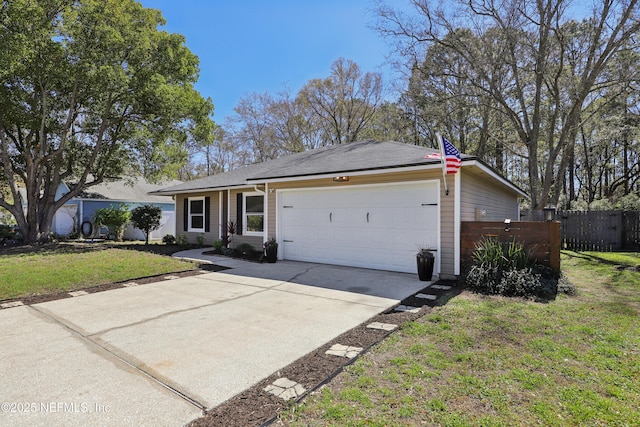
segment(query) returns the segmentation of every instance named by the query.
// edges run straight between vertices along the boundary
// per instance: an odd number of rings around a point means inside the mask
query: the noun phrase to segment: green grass
[[[562,258],[563,272],[578,290],[575,296],[562,296],[545,304],[522,300],[482,296],[465,292],[421,318],[407,324],[349,367],[318,394],[313,395],[293,409],[281,415],[282,424],[294,426],[401,426],[424,425],[447,426],[509,426],[516,425],[575,426],[637,426],[640,415],[640,256],[636,253],[584,253],[564,252]]]
[[[60,291],[65,291],[162,274],[190,270],[196,268],[195,264],[182,261],[168,257],[140,251],[101,247],[77,247],[60,245],[29,251],[8,252],[0,256],[0,300],[35,294],[39,294]]]

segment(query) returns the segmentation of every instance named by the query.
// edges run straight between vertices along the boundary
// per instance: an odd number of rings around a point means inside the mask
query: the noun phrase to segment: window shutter
[[[242,235],[243,225],[243,194],[238,192],[237,197],[237,222],[236,227],[237,231],[236,235]]]
[[[211,211],[210,207],[211,199],[210,197],[205,197],[204,212],[204,220],[205,232],[210,232],[210,215]]]
[[[188,198],[185,197],[183,201],[183,231],[188,231],[189,215],[189,202]]]

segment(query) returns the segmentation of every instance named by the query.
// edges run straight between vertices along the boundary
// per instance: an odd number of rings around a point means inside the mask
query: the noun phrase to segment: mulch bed
[[[21,254],[43,252],[54,250],[70,253],[77,252],[82,252],[112,248],[140,251],[169,256],[178,251],[191,248],[186,246],[152,244],[148,245],[134,244],[84,243],[53,243],[34,246],[10,246],[0,247],[0,256],[6,254]],[[99,285],[63,291],[50,292],[43,294],[35,294],[0,301],[1,304],[20,301],[25,305],[29,305],[67,298],[73,298],[68,292],[84,291],[90,294],[124,287],[125,283],[134,282],[140,285],[162,281],[167,276],[180,277],[187,277],[209,272],[221,271],[228,268],[205,263],[198,265],[198,269],[133,279],[121,282]]]
[[[0,301],[0,303],[10,303],[14,301],[20,301],[25,305],[30,305],[68,298],[73,298],[68,292],[84,291],[90,294],[116,289],[123,288],[126,283],[134,282],[139,285],[154,283],[165,280],[169,276],[181,278],[202,274],[202,272],[212,272],[224,270],[228,268],[210,264],[201,264],[198,269],[181,272],[171,273],[167,273],[155,276],[146,277],[137,279],[133,279],[122,282],[107,284],[75,289],[71,291],[60,291],[43,294],[36,294],[10,299]]]

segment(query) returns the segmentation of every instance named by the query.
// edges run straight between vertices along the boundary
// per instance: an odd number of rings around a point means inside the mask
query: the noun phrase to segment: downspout
[[[218,191],[218,198],[217,196],[218,202],[218,220],[219,224],[218,229],[218,239],[222,239],[224,233],[224,229],[226,228],[225,224],[223,222],[223,203],[224,205],[223,196],[224,198],[223,193],[222,191]]]
[[[228,236],[227,230],[227,226],[231,220],[230,212],[231,208],[230,195],[230,189],[227,189],[227,222],[228,223],[224,224],[225,231],[223,232]]]
[[[263,240],[263,244],[268,241],[268,237],[270,233],[269,224],[269,190],[268,185],[269,184],[265,183],[264,194],[264,206],[263,204],[264,211],[264,225]]]

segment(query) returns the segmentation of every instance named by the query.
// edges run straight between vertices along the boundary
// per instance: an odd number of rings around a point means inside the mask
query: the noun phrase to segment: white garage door
[[[282,190],[278,194],[278,213],[279,237],[282,247],[281,256],[285,259],[361,267],[404,272],[416,272],[415,255],[419,247],[439,248],[438,239],[439,221],[438,196],[438,181],[422,181],[409,183],[355,186],[326,189]]]

